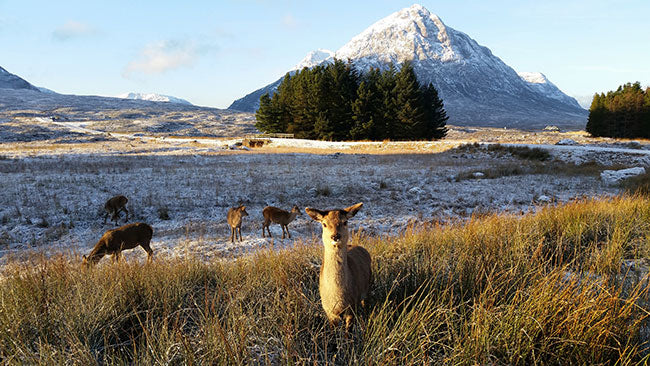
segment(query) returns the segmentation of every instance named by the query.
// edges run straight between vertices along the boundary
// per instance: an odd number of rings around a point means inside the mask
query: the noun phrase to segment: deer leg
[[[231,227],[231,234],[230,238],[232,243],[234,243],[235,228]]]
[[[239,235],[239,241],[241,242],[242,240],[241,227],[237,227],[237,228]]]
[[[351,324],[352,326],[353,316],[350,314],[346,314],[345,317],[345,329],[346,333],[350,330]]]
[[[123,207],[123,209],[126,215],[125,222],[125,223],[128,222],[129,214],[128,209],[127,211],[126,207]]]
[[[288,225],[285,225],[285,227],[288,238],[291,238],[291,236],[288,229]]]
[[[106,211],[104,219],[104,226],[106,223],[107,219],[109,215],[109,213],[110,212]]]
[[[144,242],[146,243],[141,243],[140,246],[146,251],[148,255],[147,262],[151,262],[153,258],[153,251],[150,246],[148,242]]]

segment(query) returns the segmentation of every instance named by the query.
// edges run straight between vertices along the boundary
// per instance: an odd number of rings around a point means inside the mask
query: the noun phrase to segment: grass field
[[[359,363],[384,364],[513,364],[636,364],[647,360],[648,325],[647,258],[650,251],[650,200],[638,196],[598,200],[580,200],[522,216],[498,215],[476,216],[458,224],[412,226],[400,235],[388,237],[354,235],[353,242],[368,248],[373,258],[374,285],[367,307],[359,310],[356,324],[350,334],[330,327],[319,304],[318,273],[321,261],[320,243],[298,243],[294,248],[277,251],[263,249],[249,256],[217,261],[159,259],[150,265],[107,262],[89,271],[62,258],[6,265],[0,285],[0,364],[340,364]]]

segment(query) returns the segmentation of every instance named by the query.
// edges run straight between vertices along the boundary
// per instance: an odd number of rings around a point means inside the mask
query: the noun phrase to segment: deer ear
[[[305,208],[306,213],[314,220],[320,222],[327,214],[327,212],[307,207],[308,208]]]
[[[362,201],[361,203],[358,203],[343,210],[346,212],[346,216],[348,219],[356,215],[356,213],[360,210],[363,205]]]

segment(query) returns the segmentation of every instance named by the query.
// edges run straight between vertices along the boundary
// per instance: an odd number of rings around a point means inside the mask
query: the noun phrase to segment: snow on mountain
[[[539,72],[518,72],[518,75],[532,88],[536,89],[541,94],[543,94],[550,98],[556,99],[567,104],[582,108],[578,101],[574,98],[565,94],[554,84],[547,79],[545,75]]]
[[[138,100],[142,100],[158,102],[165,102],[186,104],[191,105],[189,101],[179,98],[171,96],[158,94],[154,93],[138,93],[130,92],[122,94],[116,96],[117,98]]]
[[[310,52],[307,56],[296,65],[292,70],[300,70],[306,67],[309,68],[319,65],[326,62],[333,62],[335,54],[333,51],[323,49],[319,49]]]
[[[22,89],[33,90],[38,91],[38,88],[37,88],[25,80],[5,70],[4,68],[0,67],[0,89],[14,89],[12,90]]]
[[[538,128],[550,124],[571,128],[584,128],[587,112],[579,106],[576,100],[564,94],[541,73],[525,73],[521,76],[497,57],[486,47],[480,45],[469,36],[446,25],[439,17],[417,4],[394,13],[372,25],[335,52],[334,57],[338,59],[351,60],[359,71],[366,71],[373,67],[384,69],[391,63],[400,64],[405,61],[411,61],[421,83],[433,83],[439,91],[452,124],[505,127]],[[259,105],[259,96],[265,92],[273,92],[280,83],[281,79],[234,102],[229,108],[245,111],[255,111]],[[330,51],[320,50],[309,54],[299,65],[309,66],[320,58],[331,60]]]

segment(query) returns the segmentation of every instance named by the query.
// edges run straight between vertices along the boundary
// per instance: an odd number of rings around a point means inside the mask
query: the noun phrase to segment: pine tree
[[[271,133],[284,132],[278,125],[278,113],[274,110],[268,93],[264,93],[260,98],[260,106],[256,113],[256,120],[255,127],[260,131],[267,133]]]
[[[444,108],[444,104],[438,93],[437,89],[430,83],[422,90],[425,113],[424,132],[419,136],[426,139],[440,139],[446,136],[447,132],[446,124],[448,117]]]
[[[603,136],[603,123],[605,111],[604,104],[605,97],[602,93],[600,94],[596,93],[593,97],[589,112],[588,121],[586,127],[586,131],[595,137]]]
[[[396,72],[394,66],[390,64],[389,68],[381,73],[378,83],[378,91],[382,102],[378,108],[378,117],[375,121],[377,140],[381,140],[394,138],[394,132],[398,123],[396,117],[398,109],[395,96],[396,84]]]
[[[411,62],[404,62],[400,70],[396,75],[395,88],[395,101],[397,109],[396,122],[393,132],[393,138],[399,140],[407,140],[420,138],[424,135],[426,127],[424,122],[425,120],[424,106],[421,90]]]

